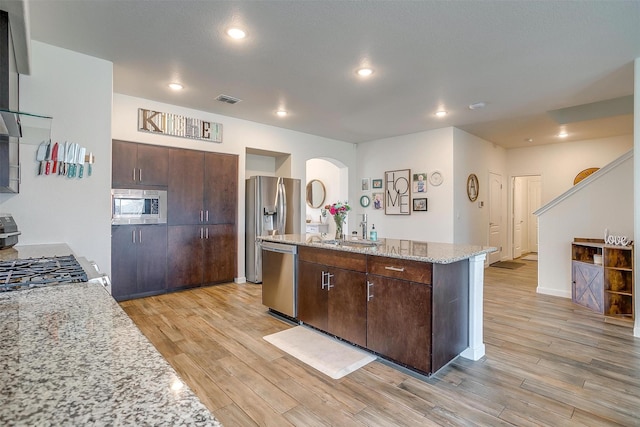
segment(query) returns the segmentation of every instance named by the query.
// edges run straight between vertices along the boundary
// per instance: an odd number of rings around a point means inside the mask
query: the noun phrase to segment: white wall
[[[543,206],[573,186],[573,180],[578,173],[585,169],[593,167],[601,168],[631,149],[633,145],[633,135],[625,135],[616,137],[545,145],[507,150],[507,161],[509,177],[530,175],[541,175],[542,183],[541,201]]]
[[[325,188],[325,200],[321,208],[313,208],[306,204],[306,214],[314,224],[320,221],[321,210],[325,205],[334,203],[338,201],[344,201],[349,197],[341,193],[341,181],[340,168],[328,160],[322,159],[311,159],[307,161],[305,188],[307,183],[314,179],[321,181]],[[329,225],[329,235],[335,234],[335,224],[331,219],[330,215],[327,213],[327,222]],[[349,214],[347,220],[347,230],[349,229],[348,225],[351,224],[351,229],[355,229],[354,226],[356,219],[355,215]]]
[[[111,155],[112,63],[38,42],[32,41],[31,75],[20,77],[20,107],[22,111],[52,116],[51,137],[53,142],[71,141],[84,146],[95,155],[96,160],[91,177],[71,179],[59,176],[37,176],[36,149],[40,140],[31,140],[25,129],[25,138],[21,139],[20,156],[22,179],[20,193],[16,195],[0,194],[0,211],[12,213],[22,234],[19,238],[19,245],[66,242],[76,254],[95,261],[103,271],[110,272],[110,203]]]
[[[436,130],[377,140],[358,144],[357,148],[358,168],[350,193],[352,205],[356,214],[367,213],[369,229],[375,224],[379,238],[390,237],[404,239],[453,243],[454,236],[453,223],[454,162],[453,153],[453,128],[445,128]],[[414,173],[425,172],[429,174],[438,169],[444,177],[443,183],[437,187],[427,184],[428,212],[413,212],[409,215],[385,215],[384,210],[375,210],[372,203],[368,208],[362,208],[359,203],[360,195],[385,191],[375,189],[365,192],[361,190],[361,178],[384,179],[384,172],[401,169],[409,169]]]
[[[238,194],[239,206],[237,222],[238,230],[238,281],[245,281],[245,218],[244,214],[245,188],[244,184],[247,165],[245,153],[247,148],[282,153],[291,153],[291,177],[300,179],[306,184],[306,163],[307,159],[333,157],[342,161],[346,170],[356,170],[356,150],[353,144],[234,118],[119,94],[114,94],[112,131],[114,139],[143,143],[224,153],[239,155],[239,183]],[[187,116],[223,124],[223,143],[216,143],[147,133],[137,131],[137,108],[142,108]],[[306,212],[305,197],[301,197],[300,212]],[[260,164],[250,160],[249,168],[260,168]],[[300,224],[304,228],[304,213]],[[349,181],[353,174],[349,174]]]
[[[454,225],[454,243],[488,245],[489,227],[488,185],[490,172],[502,175],[503,179],[506,172],[506,149],[472,135],[455,127],[453,131],[454,143],[454,212],[455,216]],[[472,203],[468,197],[466,188],[468,176],[473,173],[478,177],[479,185],[478,199]],[[504,223],[502,237],[503,242],[502,246],[506,247],[507,202],[506,191],[506,186],[503,185],[502,204],[500,208],[503,213]]]
[[[544,205],[541,209],[548,209],[539,216],[539,244],[538,285],[537,292],[571,298],[571,243],[575,237],[594,238],[603,238],[605,229],[609,230],[610,234],[632,236],[634,232],[633,197],[633,155],[615,168],[602,175],[585,186],[550,208]]]

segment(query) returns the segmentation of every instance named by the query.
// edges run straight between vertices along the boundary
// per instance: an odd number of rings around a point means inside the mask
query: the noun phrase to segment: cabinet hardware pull
[[[132,230],[132,241],[135,245],[136,242],[136,239],[135,230]]]
[[[203,239],[203,229],[201,226],[200,231],[200,238]]]
[[[142,182],[142,170],[140,167],[139,172],[139,182]]]
[[[136,168],[133,168],[133,180],[135,183],[136,179]]]
[[[206,222],[209,222],[209,212],[210,211],[206,210],[205,219]]]
[[[385,269],[388,270],[399,272],[404,272],[404,267],[400,268],[391,266],[385,266]]]
[[[373,294],[371,291],[371,289],[374,284],[371,282],[367,281],[367,302],[373,299]]]
[[[138,242],[141,243],[142,243],[142,230],[140,229],[138,230],[139,236]]]
[[[335,285],[331,285],[331,278],[335,276],[327,272],[327,288],[328,292],[332,287],[335,287]]]
[[[203,210],[200,210],[200,222],[203,222],[204,213]]]
[[[206,228],[206,237],[204,238],[209,239],[209,230],[210,229]]]
[[[322,271],[321,288],[321,289],[325,289],[325,286],[327,286],[327,283],[325,281],[325,277],[330,273]]]

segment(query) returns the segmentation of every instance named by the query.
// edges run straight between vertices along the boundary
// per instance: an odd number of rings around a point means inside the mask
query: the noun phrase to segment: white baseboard
[[[536,293],[554,296],[566,298],[571,298],[571,291],[565,291],[549,288],[543,288],[539,286],[536,289]]]
[[[241,284],[246,283],[246,277],[239,277],[234,279],[234,283]]]

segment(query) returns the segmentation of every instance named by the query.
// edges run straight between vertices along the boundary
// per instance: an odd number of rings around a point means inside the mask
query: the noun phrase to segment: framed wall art
[[[468,176],[467,183],[467,193],[468,197],[471,202],[475,202],[477,200],[479,192],[479,184],[477,176],[475,174],[471,174]]]
[[[427,198],[414,198],[413,201],[413,211],[427,211]]]
[[[361,190],[364,191],[369,191],[369,178],[362,178],[361,181]]]
[[[372,188],[375,189],[382,189],[383,187],[383,180],[381,179],[373,179],[372,182]]]
[[[413,193],[426,193],[427,189],[427,178],[428,176],[426,172],[420,173],[414,173],[412,176],[412,185],[413,185],[412,189]]]
[[[373,209],[380,210],[384,209],[384,193],[382,192],[372,193]]]
[[[385,214],[390,215],[410,215],[411,211],[410,207],[411,189],[410,179],[411,175],[410,169],[404,169],[385,172],[385,197],[384,201],[385,209]]]

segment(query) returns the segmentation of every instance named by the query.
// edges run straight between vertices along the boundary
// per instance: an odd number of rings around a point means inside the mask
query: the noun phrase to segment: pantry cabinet
[[[133,226],[119,225],[112,227],[111,251],[112,265],[111,279],[112,283],[112,295],[118,301],[161,293],[166,290],[167,254],[167,225],[153,225]]]
[[[116,140],[112,140],[112,188],[139,188],[143,186],[167,186],[168,182],[168,174],[169,148],[145,144],[140,144]]]
[[[238,157],[233,155],[172,148],[169,154],[170,163],[168,191],[168,213],[169,235],[168,241],[169,263],[169,273],[168,282],[170,288],[182,288],[229,281],[233,280],[236,274],[237,254],[236,231],[238,176]]]

